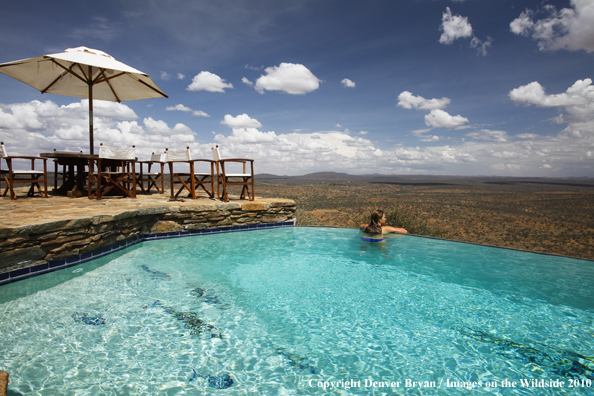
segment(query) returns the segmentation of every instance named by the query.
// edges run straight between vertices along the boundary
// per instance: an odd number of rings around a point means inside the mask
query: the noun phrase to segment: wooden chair
[[[200,186],[210,198],[214,198],[214,160],[198,159],[192,160],[189,146],[184,150],[166,150],[167,161],[169,165],[171,180],[171,199],[176,199],[184,189],[189,192],[188,198],[197,199],[196,191]],[[210,173],[200,173],[196,172],[195,162],[204,162],[210,164]],[[189,172],[174,172],[174,164],[189,164]],[[182,185],[175,194],[175,184]],[[210,184],[210,190],[206,187]]]
[[[218,147],[218,145],[213,149],[213,155],[217,168],[217,197],[225,202],[229,202],[228,186],[238,185],[242,186],[240,197],[240,199],[246,199],[247,196],[252,202],[254,199],[254,175],[253,164],[254,160],[250,159],[240,159],[236,158],[230,159],[221,159]],[[243,173],[232,173],[229,168],[229,164],[225,163],[241,163],[243,166]],[[249,161],[250,165],[249,174],[246,169],[246,165]],[[222,185],[222,195],[219,191],[219,186]]]
[[[120,195],[127,197],[136,198],[136,178],[135,165],[136,161],[135,152],[135,145],[130,149],[123,149],[104,146],[101,142],[98,158],[89,159],[88,174],[88,197],[98,199],[110,193],[110,195]],[[98,187],[93,191],[93,185]]]
[[[152,153],[150,161],[138,161],[140,170],[139,174],[137,176],[137,183],[140,187],[143,194],[149,194],[152,188],[154,187],[160,195],[164,193],[164,169],[166,161],[166,153],[158,154]],[[157,170],[160,165],[160,171],[155,171],[151,172],[151,167],[156,164]],[[147,172],[144,172],[145,165],[147,165]],[[146,181],[147,185],[147,188],[144,187]],[[158,184],[160,181],[160,189]]]
[[[2,196],[6,196],[7,192],[10,191],[10,199],[17,199],[16,193],[14,191],[14,185],[20,183],[30,184],[30,187],[27,196],[34,196],[35,191],[35,187],[37,187],[41,197],[48,198],[47,187],[47,159],[39,157],[19,156],[8,156],[3,142],[0,142],[0,159],[4,158],[7,164],[8,168],[6,171],[1,168],[1,160],[0,163],[0,176],[1,174],[0,183],[3,178],[7,185]],[[18,170],[14,169],[13,160],[31,160],[30,170]],[[43,160],[43,171],[35,169],[35,160]],[[41,190],[40,183],[44,184],[44,190]]]

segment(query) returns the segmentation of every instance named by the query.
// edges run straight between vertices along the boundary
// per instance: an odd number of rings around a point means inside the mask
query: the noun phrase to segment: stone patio
[[[7,196],[0,199],[0,274],[22,268],[55,262],[95,251],[130,239],[149,235],[222,229],[239,228],[269,224],[281,224],[295,221],[296,202],[286,199],[256,197],[254,201],[242,200],[235,196],[227,203],[205,196],[195,200],[185,198],[181,201],[170,201],[168,191],[163,194],[141,195],[134,199],[116,197],[96,200],[85,197],[75,198],[52,196],[48,198],[26,197],[25,188],[17,192],[18,200],[10,200]]]

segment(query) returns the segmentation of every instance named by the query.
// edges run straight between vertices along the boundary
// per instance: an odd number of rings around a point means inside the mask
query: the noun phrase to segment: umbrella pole
[[[93,121],[93,102],[92,91],[93,83],[92,81],[88,81],[89,91],[89,126],[90,148],[90,154],[93,155],[94,153],[94,139],[93,134],[94,130]]]

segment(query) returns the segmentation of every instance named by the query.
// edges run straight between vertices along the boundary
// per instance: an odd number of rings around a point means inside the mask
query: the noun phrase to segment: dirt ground
[[[350,227],[356,227],[363,222],[367,222],[370,211],[378,208],[388,211],[398,203],[430,226],[447,232],[447,239],[583,258],[594,259],[594,179],[497,178],[477,177],[368,177],[364,178],[339,174],[326,174],[296,177],[257,177],[256,194],[260,196],[289,198],[296,200],[298,212],[298,224]]]

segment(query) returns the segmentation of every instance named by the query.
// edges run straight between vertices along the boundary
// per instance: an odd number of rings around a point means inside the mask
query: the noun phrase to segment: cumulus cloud
[[[259,128],[263,125],[256,119],[249,117],[246,113],[234,117],[229,114],[225,115],[223,121],[221,121],[221,124],[228,126],[232,128]]]
[[[242,127],[240,128],[233,128],[232,136],[226,137],[222,137],[222,135],[217,135],[219,136],[214,139],[220,142],[232,142],[235,144],[260,144],[276,142],[279,141],[274,131],[268,132],[260,132],[257,128],[253,127]]]
[[[408,109],[431,110],[431,112],[425,116],[425,124],[432,128],[446,127],[451,128],[458,127],[468,122],[468,119],[459,115],[453,116],[442,109],[448,106],[452,100],[443,96],[441,99],[426,99],[420,96],[416,96],[408,91],[403,91],[399,96],[398,106]],[[436,136],[429,137],[423,134],[430,130],[418,130],[414,135],[419,137],[424,141],[435,141],[440,139]]]
[[[440,37],[439,42],[447,45],[452,44],[457,38],[466,38],[471,37],[473,32],[471,24],[468,22],[468,18],[457,15],[453,15],[449,7],[446,7],[446,11],[443,13],[442,22],[440,29],[443,33]]]
[[[346,88],[355,88],[355,83],[349,79],[346,78],[341,81],[342,85]]]
[[[131,108],[124,104],[115,102],[95,100],[93,103],[93,113],[95,117],[100,117],[113,118],[123,120],[133,120],[139,118]],[[67,108],[74,109],[79,109],[88,113],[89,104],[88,103],[88,99],[83,99],[78,103],[74,103],[67,106]]]
[[[442,109],[446,107],[451,103],[451,99],[444,97],[440,99],[426,99],[420,96],[414,96],[411,92],[407,91],[403,91],[398,97],[399,100],[398,105],[406,109],[423,109],[427,110]]]
[[[421,140],[425,140],[430,147],[398,143],[391,146],[387,142],[377,143],[355,133],[349,134],[342,131],[330,131],[307,133],[296,131],[285,133],[261,130],[260,122],[243,114],[236,117],[226,116],[227,123],[232,129],[231,133],[215,133],[211,142],[203,143],[196,141],[196,134],[185,124],[168,125],[165,121],[149,117],[142,119],[118,119],[107,116],[97,116],[95,120],[95,140],[111,146],[126,147],[136,145],[139,159],[148,159],[151,153],[167,148],[172,149],[190,147],[193,158],[212,158],[211,147],[217,143],[224,157],[255,158],[255,174],[266,173],[297,175],[325,170],[357,174],[370,173],[435,174],[535,176],[591,176],[594,158],[594,130],[591,116],[572,123],[557,135],[545,136],[529,133],[511,136],[504,131],[482,129],[468,132],[465,140],[447,139],[447,144],[440,143],[443,138],[430,134],[431,128],[414,132]],[[19,155],[35,155],[55,149],[88,152],[88,110],[80,101],[64,106],[59,106],[49,100],[45,102],[35,101],[26,103],[0,104],[0,140],[4,141],[9,149],[17,146]],[[132,112],[120,110],[110,113],[129,117]],[[575,103],[559,100],[548,103]],[[106,102],[108,107],[116,103]]]
[[[192,91],[200,91],[202,90],[210,92],[218,92],[225,93],[224,89],[229,88],[233,88],[233,85],[230,83],[226,83],[224,79],[215,74],[211,73],[207,71],[202,71],[194,77],[191,84],[187,88],[187,90]]]
[[[547,95],[543,87],[536,81],[526,85],[511,90],[509,94],[510,99],[517,103],[522,103],[528,105],[535,105],[541,107],[556,107],[564,109],[570,114],[566,115],[561,115],[555,119],[558,122],[583,122],[594,121],[594,87],[592,84],[592,79],[586,79],[577,81],[563,93],[557,94]]]
[[[179,80],[183,80],[185,77],[185,75],[181,73],[177,73],[177,77]]]
[[[320,80],[308,69],[303,64],[282,63],[278,66],[265,68],[266,75],[263,75],[256,80],[255,88],[259,93],[264,93],[264,90],[277,91],[282,91],[290,94],[301,95],[311,92],[319,88]]]
[[[513,33],[532,38],[538,42],[540,50],[558,50],[562,49],[572,51],[584,50],[589,53],[594,52],[594,3],[590,0],[570,0],[571,8],[564,8],[559,11],[552,5],[544,6],[544,12],[548,13],[548,18],[533,21],[538,12],[528,9],[521,13],[519,17],[510,23],[510,28]]]
[[[254,83],[247,78],[245,77],[243,77],[241,81],[247,85],[252,86],[254,86]]]
[[[170,128],[167,123],[161,120],[155,120],[149,116],[143,120],[146,131],[150,134],[169,135],[188,134],[192,134],[191,129],[185,125],[180,123],[176,124],[173,128]]]
[[[425,121],[426,125],[434,128],[445,127],[451,128],[456,127],[468,122],[468,119],[459,115],[453,116],[443,110],[435,109],[425,116]]]
[[[443,32],[440,37],[439,42],[446,45],[452,44],[455,40],[463,38],[471,38],[470,46],[478,51],[479,55],[486,56],[488,48],[492,46],[492,38],[488,37],[483,41],[474,36],[472,27],[467,18],[460,15],[453,15],[449,7],[446,7],[446,11],[442,14],[442,24],[439,30]]]
[[[12,147],[19,147],[19,155],[37,155],[41,152],[49,152],[55,149],[62,150],[89,152],[88,100],[83,100],[66,105],[59,106],[49,100],[44,102],[35,100],[27,103],[0,104],[0,139]],[[146,118],[139,124],[137,116],[132,109],[125,105],[117,102],[94,101],[94,126],[95,143],[119,147],[129,147],[137,145],[139,158],[148,158],[151,152],[167,147],[171,142],[184,143],[194,142],[194,132],[188,127],[179,123],[170,128],[164,121]]]
[[[558,108],[561,112],[565,111],[567,114],[562,113],[552,120],[557,123],[568,123],[567,127],[556,136],[547,139],[555,141],[558,146],[551,145],[541,152],[543,157],[548,158],[548,165],[551,165],[550,158],[557,159],[566,157],[558,151],[568,152],[573,151],[576,160],[583,160],[590,157],[583,152],[586,148],[594,146],[594,89],[591,78],[577,81],[563,93],[557,94],[546,94],[544,88],[537,82],[533,82],[510,91],[509,96],[517,104],[535,105],[541,107],[551,107]],[[536,137],[531,134],[522,134],[517,137],[525,140],[531,144],[536,141],[542,141],[543,138]],[[590,167],[590,174],[592,165],[585,161],[583,167]]]
[[[192,113],[193,116],[208,117],[210,117],[210,115],[202,111],[194,110],[188,107],[181,104],[177,104],[179,105],[167,107],[166,110],[169,111],[180,111]]]
[[[163,71],[161,71],[160,75],[162,80],[168,81],[171,77],[167,72]]]

